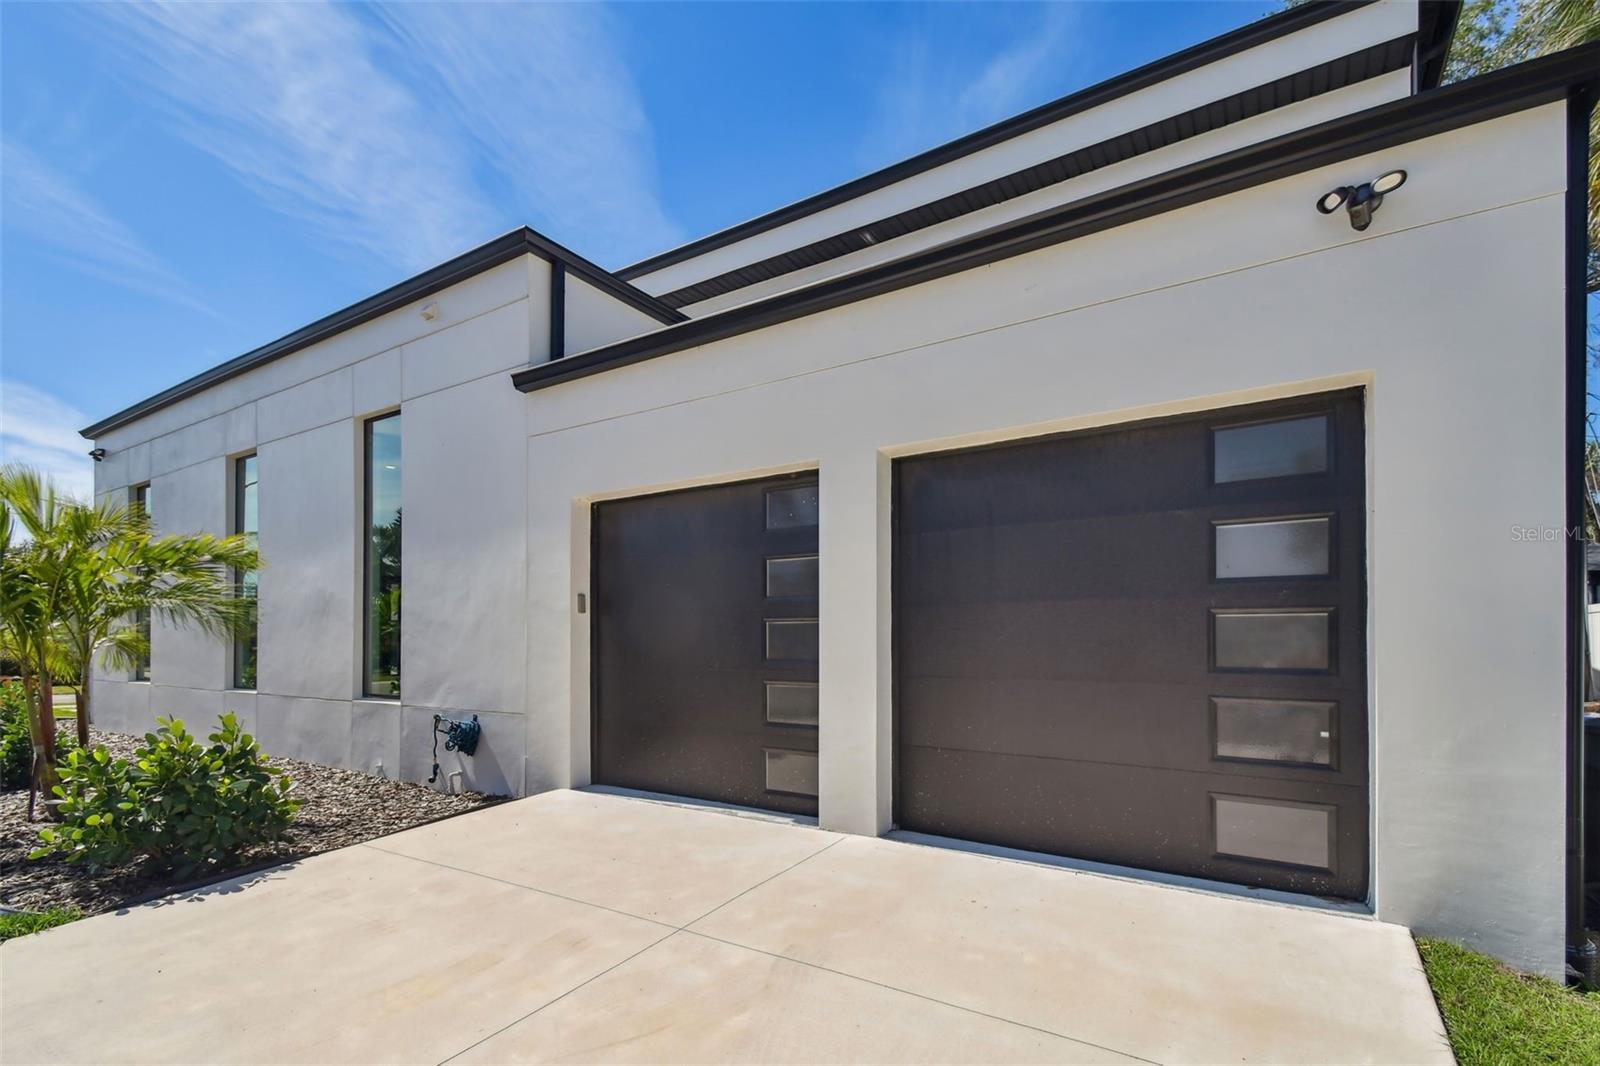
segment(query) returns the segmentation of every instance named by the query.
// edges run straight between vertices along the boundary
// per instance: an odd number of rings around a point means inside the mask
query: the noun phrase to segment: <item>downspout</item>
[[[1586,619],[1586,545],[1582,536],[1587,502],[1584,469],[1586,430],[1586,384],[1587,172],[1589,117],[1595,100],[1591,84],[1572,90],[1567,107],[1566,280],[1565,299],[1567,454],[1567,637],[1568,667],[1567,866],[1566,919],[1568,960],[1581,973],[1593,973],[1592,949],[1587,942],[1584,911],[1584,811],[1585,765],[1584,692]]]

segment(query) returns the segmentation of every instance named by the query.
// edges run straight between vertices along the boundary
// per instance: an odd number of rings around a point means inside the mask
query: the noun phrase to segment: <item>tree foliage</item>
[[[54,685],[65,678],[78,686],[78,745],[87,747],[91,688],[88,682],[97,656],[112,668],[131,668],[148,650],[148,638],[135,621],[136,612],[147,611],[171,625],[195,628],[221,639],[249,631],[254,604],[236,595],[232,572],[259,569],[259,555],[246,537],[199,534],[155,536],[146,514],[111,501],[91,505],[63,497],[37,471],[15,466],[0,470],[0,652],[20,665],[34,743],[34,785],[47,794],[57,782],[53,701]]]

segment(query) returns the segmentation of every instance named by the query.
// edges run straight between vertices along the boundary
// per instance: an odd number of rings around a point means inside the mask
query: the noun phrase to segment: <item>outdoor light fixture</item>
[[[1397,169],[1383,174],[1372,181],[1358,186],[1341,186],[1323,195],[1317,202],[1317,210],[1324,214],[1331,214],[1341,206],[1345,206],[1348,212],[1352,229],[1363,232],[1370,224],[1372,216],[1381,205],[1386,194],[1391,193],[1401,187],[1407,179],[1406,171]]]
[[[98,447],[89,451],[88,455],[97,463],[103,461],[107,453],[105,448]]]

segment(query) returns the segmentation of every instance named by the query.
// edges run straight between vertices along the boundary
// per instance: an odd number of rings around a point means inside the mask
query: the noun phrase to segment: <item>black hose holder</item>
[[[432,774],[428,780],[429,785],[435,783],[440,775],[440,766],[438,760],[439,736],[445,736],[445,751],[455,751],[469,757],[475,753],[482,731],[477,714],[473,714],[470,720],[454,719],[436,713],[434,717]]]

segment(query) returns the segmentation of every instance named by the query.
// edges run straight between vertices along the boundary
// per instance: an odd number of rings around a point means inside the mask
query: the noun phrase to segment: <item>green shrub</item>
[[[16,680],[0,684],[0,789],[21,789],[29,786],[32,758],[32,746],[23,685]],[[56,742],[58,758],[64,760],[69,752],[77,746],[73,732],[58,730]]]
[[[40,830],[41,845],[33,857],[55,853],[94,867],[115,866],[142,858],[182,876],[225,866],[246,849],[279,838],[291,822],[298,805],[291,797],[292,782],[286,773],[269,768],[253,737],[241,730],[234,716],[226,713],[206,746],[189,735],[180,720],[163,718],[131,760],[112,758],[104,748],[73,752],[61,767],[62,784],[56,788],[62,824]]]

